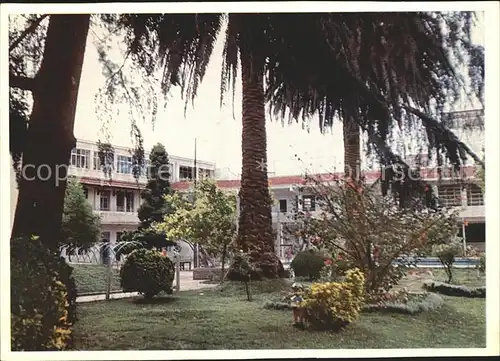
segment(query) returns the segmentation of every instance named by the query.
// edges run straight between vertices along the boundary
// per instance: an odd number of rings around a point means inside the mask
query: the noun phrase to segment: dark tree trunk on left
[[[60,241],[60,231],[66,185],[67,170],[71,149],[76,145],[73,131],[78,92],[89,26],[90,14],[62,14],[60,15],[51,15],[47,33],[43,58],[40,69],[35,78],[32,93],[34,102],[26,142],[23,146],[23,172],[19,186],[19,194],[12,233],[12,237],[24,235],[37,235],[48,248],[56,250]]]

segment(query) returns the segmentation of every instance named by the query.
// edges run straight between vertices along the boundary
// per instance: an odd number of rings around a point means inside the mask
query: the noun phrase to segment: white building
[[[114,146],[113,170],[109,178],[100,168],[97,143],[78,139],[76,147],[71,151],[69,174],[79,178],[84,187],[86,195],[93,208],[101,217],[103,240],[114,243],[124,230],[136,230],[139,223],[137,211],[141,202],[140,193],[146,185],[147,179],[145,175],[136,180],[132,173],[132,162],[131,149],[124,147]],[[169,154],[170,170],[170,183],[182,182],[194,178],[194,160]],[[201,160],[197,160],[197,178],[206,177],[214,177],[215,169],[215,163]],[[149,153],[145,153],[146,167],[149,163]]]
[[[111,179],[107,178],[99,166],[96,143],[78,139],[76,148],[71,152],[70,167],[70,174],[78,176],[86,191],[87,197],[94,210],[101,215],[102,222],[103,240],[114,244],[123,230],[135,230],[139,223],[137,212],[140,202],[140,192],[146,184],[146,177],[141,177],[137,182],[131,172],[131,156],[130,149],[116,146],[113,162],[114,166]],[[476,167],[471,163],[462,169],[463,176],[459,179],[451,174],[449,167],[444,167],[440,179],[436,167],[429,164],[426,154],[414,155],[421,163],[421,178],[434,185],[443,206],[460,209],[460,219],[467,221],[466,234],[467,242],[472,243],[483,249],[485,240],[485,210],[483,196],[480,189],[474,182]],[[270,188],[278,203],[272,209],[273,226],[277,232],[276,249],[282,258],[289,246],[282,234],[283,224],[294,222],[290,217],[298,197],[303,198],[304,208],[313,212],[317,209],[314,198],[305,193],[299,195],[295,189],[305,182],[302,176],[278,176],[269,178]],[[481,154],[484,148],[484,120],[482,111],[454,112],[447,121],[460,139],[470,147],[477,154]],[[181,191],[187,189],[188,185],[185,181],[194,176],[194,160],[170,155],[172,188]],[[241,185],[238,179],[229,179],[229,173],[222,170],[216,170],[215,163],[197,160],[198,176],[218,177],[217,185],[225,189],[237,191]],[[366,171],[364,175],[368,183],[374,182],[381,176],[379,171]],[[12,208],[11,220],[13,220],[17,190],[13,185],[11,194]],[[14,177],[12,172],[12,184],[15,185]],[[466,127],[461,125],[466,121]]]

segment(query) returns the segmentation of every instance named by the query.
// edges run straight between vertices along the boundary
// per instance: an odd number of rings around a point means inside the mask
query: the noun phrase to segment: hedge
[[[443,305],[444,301],[439,295],[430,293],[424,298],[420,300],[411,300],[407,303],[387,302],[383,302],[376,304],[367,304],[362,307],[362,312],[384,312],[397,313],[408,314],[412,315],[426,311],[435,310]]]
[[[424,281],[423,288],[429,291],[439,293],[450,296],[464,297],[473,298],[486,298],[486,287],[469,288],[461,285],[455,285],[437,281],[432,280]]]

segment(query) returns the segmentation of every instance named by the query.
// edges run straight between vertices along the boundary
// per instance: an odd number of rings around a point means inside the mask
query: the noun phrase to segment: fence
[[[119,271],[127,256],[120,253],[121,248],[133,245],[141,247],[140,243],[133,241],[128,242],[123,242],[118,245],[107,242],[98,243],[88,250],[84,250],[77,248],[72,252],[67,252],[67,246],[61,250],[61,256],[65,258],[67,263],[73,268],[73,275],[76,284],[78,296],[88,295],[105,294],[108,301],[110,298],[110,294],[123,292],[120,283]],[[180,291],[180,267],[181,259],[180,254],[176,251],[166,253],[173,261],[175,265],[174,292]]]

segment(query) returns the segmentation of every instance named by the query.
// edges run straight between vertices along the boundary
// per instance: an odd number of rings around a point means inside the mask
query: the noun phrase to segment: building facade
[[[110,179],[100,168],[97,143],[80,139],[71,153],[69,174],[79,178],[84,187],[86,196],[94,211],[101,216],[102,230],[102,239],[106,242],[115,243],[123,231],[137,229],[139,222],[137,211],[141,201],[140,194],[148,179],[142,175],[137,181],[132,174],[132,158],[130,148],[114,146],[113,169]],[[466,223],[465,232],[467,242],[483,250],[485,239],[485,211],[483,194],[475,181],[476,166],[471,163],[462,168],[460,178],[453,174],[450,167],[445,164],[439,177],[438,168],[429,162],[426,154],[416,154],[413,161],[421,166],[421,178],[432,184],[443,206],[458,209],[461,222]],[[301,189],[305,179],[301,176],[278,176],[269,178],[271,192],[277,201],[272,210],[273,226],[277,234],[275,247],[280,257],[286,259],[293,242],[285,234],[284,229],[292,226],[296,205],[300,198],[303,209],[313,213],[319,211],[314,198]],[[451,113],[445,120],[458,137],[477,154],[484,152],[484,118],[482,110]],[[221,171],[216,172],[215,162],[197,160],[198,171],[194,172],[194,160],[170,155],[170,179],[173,189],[181,191],[188,189],[187,180],[192,179],[195,173],[198,179],[205,177],[215,178]],[[240,180],[220,179],[216,183],[223,189],[238,191],[240,184]],[[17,194],[13,172],[11,172],[11,223],[13,219]],[[367,183],[373,183],[381,177],[380,171],[369,171],[364,173]],[[332,176],[326,173],[318,176]]]
[[[409,159],[410,165],[420,166],[420,178],[433,186],[434,193],[439,199],[442,207],[458,210],[459,220],[465,227],[465,236],[467,243],[483,251],[485,246],[485,210],[483,193],[475,181],[476,167],[470,159],[457,175],[447,162],[440,168],[441,174],[439,174],[437,165],[430,162],[427,154],[417,154]],[[291,240],[289,235],[294,223],[293,217],[297,204],[301,204],[302,209],[309,211],[313,214],[319,210],[314,197],[305,190],[301,190],[305,180],[302,176],[278,176],[269,178],[270,190],[277,201],[272,210],[273,227],[277,234],[275,248],[281,258],[286,259],[296,240]],[[444,120],[454,133],[477,154],[480,155],[484,153],[484,113],[481,109],[450,113]],[[217,183],[219,187],[238,192],[240,185],[240,180],[219,179]],[[364,175],[368,185],[380,179],[381,175],[380,171],[364,171]],[[175,183],[172,188],[179,190],[187,189],[187,184]],[[315,175],[325,179],[331,179],[332,174],[320,174]],[[343,176],[340,172],[335,176]]]
[[[137,229],[139,222],[137,211],[141,202],[140,191],[146,187],[149,162],[149,153],[145,154],[146,162],[143,174],[137,181],[134,177],[132,171],[133,167],[131,149],[124,147],[114,146],[111,176],[107,176],[100,167],[97,143],[78,139],[76,147],[71,151],[69,174],[78,177],[84,188],[86,196],[95,212],[101,216],[102,232],[103,241],[114,243],[118,240],[122,232]],[[170,180],[172,184],[186,181],[193,178],[196,172],[196,178],[209,177],[214,177],[215,171],[215,163],[202,160],[196,160],[198,171],[194,172],[194,159],[169,155]]]

